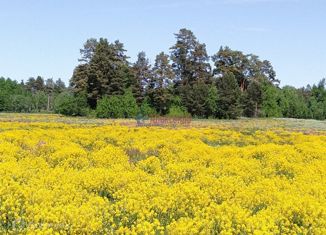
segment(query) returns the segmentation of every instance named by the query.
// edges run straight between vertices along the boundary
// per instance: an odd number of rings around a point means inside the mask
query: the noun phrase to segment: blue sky
[[[88,37],[104,37],[111,41],[118,39],[125,44],[131,63],[135,60],[137,53],[143,49],[153,63],[155,55],[162,51],[168,52],[175,41],[173,33],[184,27],[191,29],[200,41],[206,43],[208,52],[211,55],[217,52],[221,45],[227,45],[234,49],[257,55],[272,62],[282,85],[292,85],[298,87],[311,83],[315,83],[326,76],[326,0],[320,0],[176,0],[157,1],[153,0],[123,0],[119,1],[103,0],[0,0],[0,76],[8,77],[19,80],[34,76],[40,75],[46,78],[62,78],[66,83],[70,78],[74,68],[78,63],[79,50]]]

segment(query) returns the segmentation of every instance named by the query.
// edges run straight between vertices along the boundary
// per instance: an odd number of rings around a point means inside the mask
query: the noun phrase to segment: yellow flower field
[[[16,119],[9,115],[0,117],[0,233],[21,234],[326,234],[326,131],[297,131],[274,124],[261,129],[253,128],[253,121],[246,121],[244,126],[226,124],[194,124],[192,128],[134,127],[119,125],[119,122],[107,120],[99,121],[81,121],[77,119],[67,119],[53,115],[27,115]]]

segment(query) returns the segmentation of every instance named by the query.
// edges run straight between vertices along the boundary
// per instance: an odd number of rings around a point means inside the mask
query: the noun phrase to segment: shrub
[[[97,117],[102,118],[121,118],[124,116],[123,109],[123,105],[122,101],[119,96],[113,96],[109,97],[105,96],[100,100],[98,102],[96,111]]]
[[[124,96],[123,94],[122,100],[124,112],[124,117],[127,118],[134,118],[136,115],[139,109],[137,105],[136,99],[134,97],[131,91],[132,90],[128,90],[130,89],[126,90]]]
[[[169,112],[167,116],[172,117],[189,117],[190,115],[186,110],[184,107],[175,105],[172,105],[169,110]]]
[[[86,96],[82,95],[79,95],[75,96],[71,93],[67,92],[63,92],[56,97],[54,104],[54,109],[55,113],[64,114],[62,115],[79,116],[83,116],[87,115],[88,111],[87,101]]]
[[[8,107],[7,107],[10,111],[19,112],[29,112],[31,108],[30,106],[31,102],[32,102],[30,97],[22,95],[18,95],[14,94],[9,97]]]
[[[138,111],[138,107],[135,99],[129,90],[127,91],[126,91],[124,95],[120,95],[110,96],[111,97],[106,96],[99,100],[97,105],[96,112],[96,116],[100,118],[131,118],[135,117]]]
[[[148,99],[145,99],[142,103],[140,109],[141,114],[146,117],[155,115],[156,114],[156,110],[150,106],[149,101],[148,103]]]

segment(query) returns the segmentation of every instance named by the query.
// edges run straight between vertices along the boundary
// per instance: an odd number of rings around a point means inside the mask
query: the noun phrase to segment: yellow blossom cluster
[[[326,234],[326,132],[307,133],[274,127],[262,129],[241,127],[233,128],[221,128],[217,125],[205,125],[189,128],[139,127],[122,126],[113,121],[75,122],[71,118],[67,121],[57,121],[55,114],[46,120],[42,115],[33,115],[30,121],[2,117],[0,121],[0,233],[19,234],[290,234]],[[247,126],[254,126],[250,121]]]

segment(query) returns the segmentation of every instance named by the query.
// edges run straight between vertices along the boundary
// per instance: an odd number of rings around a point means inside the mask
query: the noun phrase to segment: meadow
[[[281,119],[243,119],[232,121],[194,120],[189,127],[135,127],[135,120],[122,120],[71,118],[55,115],[0,114],[0,233],[17,234],[283,234],[326,234],[326,122],[307,120]]]

